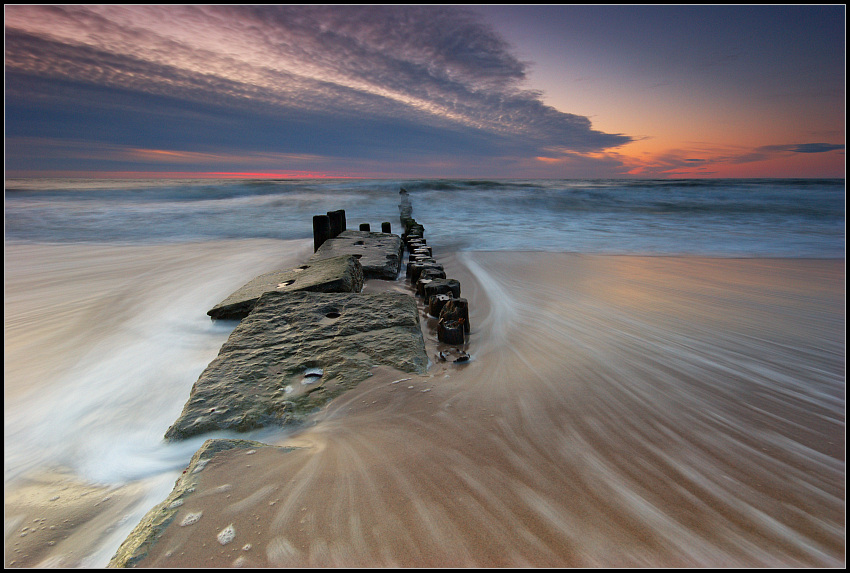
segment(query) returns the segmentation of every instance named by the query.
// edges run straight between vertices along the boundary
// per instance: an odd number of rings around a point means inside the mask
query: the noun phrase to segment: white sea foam
[[[266,241],[164,247],[98,246],[7,246],[5,453],[6,481],[42,465],[63,465],[98,483],[116,483],[179,468],[203,440],[165,444],[161,436],[180,413],[195,380],[218,352],[236,322],[211,322],[205,311],[251,277],[274,267],[301,262],[304,243]]]
[[[197,512],[188,513],[183,519],[180,523],[180,526],[183,527],[192,525],[198,522],[201,518],[203,514],[202,510]]]
[[[226,545],[231,542],[232,542],[236,535],[236,531],[232,523],[218,533],[217,538],[218,542],[222,545]]]

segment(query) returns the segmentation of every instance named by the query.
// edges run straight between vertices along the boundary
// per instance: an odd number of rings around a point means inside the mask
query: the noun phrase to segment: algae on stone
[[[420,327],[418,309],[413,298],[403,293],[350,294],[346,293],[284,292],[271,291],[262,295],[253,310],[234,330],[220,352],[195,383],[181,415],[165,434],[167,440],[183,439],[203,433],[220,430],[246,431],[270,425],[283,425],[303,420],[308,414],[368,377],[371,368],[377,365],[391,366],[403,371],[425,374],[428,360]],[[322,369],[319,376],[311,369]]]
[[[324,259],[319,259],[293,269],[270,272],[256,277],[209,310],[207,314],[214,319],[242,319],[250,313],[260,296],[266,292],[273,291],[289,292],[298,291],[327,292],[361,292],[363,285],[364,276],[362,266],[355,256],[343,255]]]

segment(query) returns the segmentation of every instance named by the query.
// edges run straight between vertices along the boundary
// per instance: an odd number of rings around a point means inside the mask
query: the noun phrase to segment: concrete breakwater
[[[363,293],[270,292],[261,296],[252,312],[236,327],[216,358],[200,376],[181,415],[165,434],[167,440],[181,439],[216,430],[247,431],[270,425],[284,425],[300,421],[329,400],[367,378],[374,365],[390,366],[408,372],[424,373],[427,368],[427,359],[415,304],[410,297],[402,293],[367,294]]]
[[[314,217],[314,254],[303,266],[259,275],[207,312],[214,319],[240,319],[221,351],[196,381],[181,415],[165,433],[165,440],[179,440],[218,430],[248,431],[266,426],[298,424],[334,398],[369,377],[374,366],[387,366],[407,373],[425,375],[429,364],[417,300],[421,300],[424,316],[439,320],[436,360],[464,362],[470,358],[462,348],[469,325],[466,301],[460,298],[460,282],[447,278],[425,243],[424,227],[414,220],[408,194],[402,188],[399,209],[404,233],[400,236],[390,233],[390,223],[384,221],[381,233],[372,232],[363,224],[359,231],[347,230],[344,210]],[[228,463],[231,449],[274,448],[254,441],[209,439],[195,455],[167,499],[149,511],[124,542],[108,566],[127,567],[140,563],[168,527],[190,525],[200,518],[182,507],[195,491],[191,478],[215,458],[215,464]],[[406,249],[409,253],[406,273],[415,296],[401,292],[361,293],[366,279],[395,281],[400,274]]]

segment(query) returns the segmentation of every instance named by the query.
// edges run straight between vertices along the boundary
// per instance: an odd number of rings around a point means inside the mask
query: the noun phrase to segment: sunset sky
[[[429,177],[498,178],[845,177],[845,6],[757,6],[47,6],[5,6],[5,112],[6,176]]]

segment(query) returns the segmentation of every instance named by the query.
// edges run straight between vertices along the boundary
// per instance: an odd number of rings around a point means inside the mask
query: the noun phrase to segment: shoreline
[[[324,408],[312,424],[277,444],[302,448],[272,464],[254,460],[238,481],[210,466],[198,475],[209,492],[231,483],[232,489],[203,497],[204,520],[161,540],[143,565],[164,566],[237,565],[280,566],[458,566],[837,565],[843,561],[843,536],[817,525],[817,519],[842,529],[843,504],[829,500],[843,495],[843,415],[832,402],[794,404],[792,382],[826,371],[831,377],[813,380],[830,390],[843,356],[844,259],[799,259],[567,254],[542,251],[465,251],[437,256],[464,286],[463,296],[470,299],[472,360],[464,365],[434,364],[425,377],[382,370]],[[228,519],[237,521],[235,542],[221,547],[214,539]],[[742,356],[779,376],[779,388],[741,360]],[[771,500],[789,497],[798,518],[789,520]],[[772,473],[778,470],[807,486],[808,496]],[[826,474],[814,482],[798,469],[811,465]],[[761,511],[777,523],[752,521],[752,511]],[[801,422],[810,426],[820,416],[822,426],[792,433]],[[739,404],[742,391],[754,399],[752,408]],[[790,541],[782,537],[780,526],[795,532]],[[833,396],[843,411],[843,390]],[[763,480],[767,488],[754,488],[753,479]],[[422,324],[427,340],[432,325]],[[751,548],[757,538],[765,549]]]
[[[212,518],[191,533],[172,526],[142,565],[180,567],[195,564],[261,566],[637,566],[641,564],[697,566],[725,563],[767,565],[817,563],[820,550],[807,554],[806,543],[789,550],[771,527],[758,526],[746,514],[762,504],[760,489],[749,492],[753,497],[725,525],[712,513],[689,516],[717,495],[683,472],[666,460],[685,444],[660,457],[656,450],[665,448],[665,437],[652,432],[653,418],[669,419],[664,407],[645,403],[654,390],[647,379],[644,398],[629,405],[644,411],[626,426],[645,435],[638,439],[620,434],[618,421],[636,415],[627,407],[611,408],[612,397],[622,401],[638,388],[634,382],[624,396],[615,388],[591,389],[592,385],[611,381],[602,362],[586,359],[587,347],[560,361],[530,348],[545,341],[545,319],[560,316],[542,312],[532,321],[521,315],[533,309],[513,299],[514,314],[492,293],[521,291],[494,288],[460,267],[471,260],[489,271],[504,270],[504,254],[449,256],[440,259],[471,292],[471,362],[461,366],[437,365],[425,377],[384,370],[333,402],[315,418],[315,425],[276,445],[299,448],[269,463],[258,457],[210,468],[200,475],[199,490],[219,499],[199,506]],[[730,448],[724,495],[740,496],[740,488],[757,475],[773,496],[786,497],[795,489],[755,465],[733,479],[728,476],[753,448],[777,446],[744,436],[746,425],[765,421],[734,402],[700,405],[727,408],[741,416],[742,426],[719,443],[696,434],[688,437],[697,451]],[[733,548],[747,538],[752,527],[773,546],[735,560]],[[801,265],[766,264],[770,284],[784,272],[788,294],[799,292],[792,283]],[[843,446],[836,424],[823,430],[836,443],[820,444],[821,433],[805,445],[839,457]],[[718,328],[738,327],[743,335],[760,326],[740,316],[713,318]],[[789,471],[802,460],[781,450],[760,461]],[[669,264],[710,272],[719,261],[677,259]],[[215,534],[232,522],[237,533],[233,545],[215,546]],[[731,284],[755,273],[749,268],[729,269],[729,262],[719,265],[735,276],[711,280]],[[565,256],[573,266],[582,257],[592,266],[575,284],[599,274],[600,258]],[[629,367],[638,372],[646,367],[639,349],[625,348],[636,354],[610,373]],[[667,392],[677,392],[676,384],[700,384],[685,370],[665,384]],[[636,480],[630,455],[658,466]],[[828,547],[842,542],[811,526],[803,530]],[[594,286],[595,300],[623,306],[620,292],[605,296]],[[746,307],[763,299],[764,292],[745,297],[751,284],[735,297]],[[824,489],[830,496],[840,490],[839,464],[832,463],[833,482]],[[644,290],[640,302],[656,314],[662,309]],[[796,417],[775,431],[789,432],[807,412],[791,412]],[[542,260],[511,261],[524,270],[541,267]],[[513,339],[510,332],[540,329],[528,340]],[[653,500],[632,506],[635,488]],[[635,270],[660,261],[630,258]],[[508,275],[528,286],[528,274],[514,270]],[[651,507],[655,522],[641,525],[641,514]],[[605,408],[588,426],[586,409]],[[674,305],[681,318],[701,312]],[[610,342],[602,337],[589,345],[594,352]],[[686,524],[693,539],[685,540],[677,530]],[[535,304],[547,303],[544,292],[535,291]],[[487,331],[507,330],[507,342]],[[292,476],[289,480],[268,480],[271,475]],[[734,382],[744,388],[751,380],[742,377]],[[689,431],[688,424],[676,424],[678,433]],[[563,367],[581,368],[579,373],[564,373]],[[590,321],[592,331],[601,326],[597,317]],[[714,422],[710,419],[698,420],[703,429]],[[236,466],[240,475],[239,484],[232,482]],[[632,319],[618,314],[606,320]],[[603,489],[592,482],[602,477]],[[551,289],[551,277],[541,281]],[[774,297],[784,289],[773,286]]]

